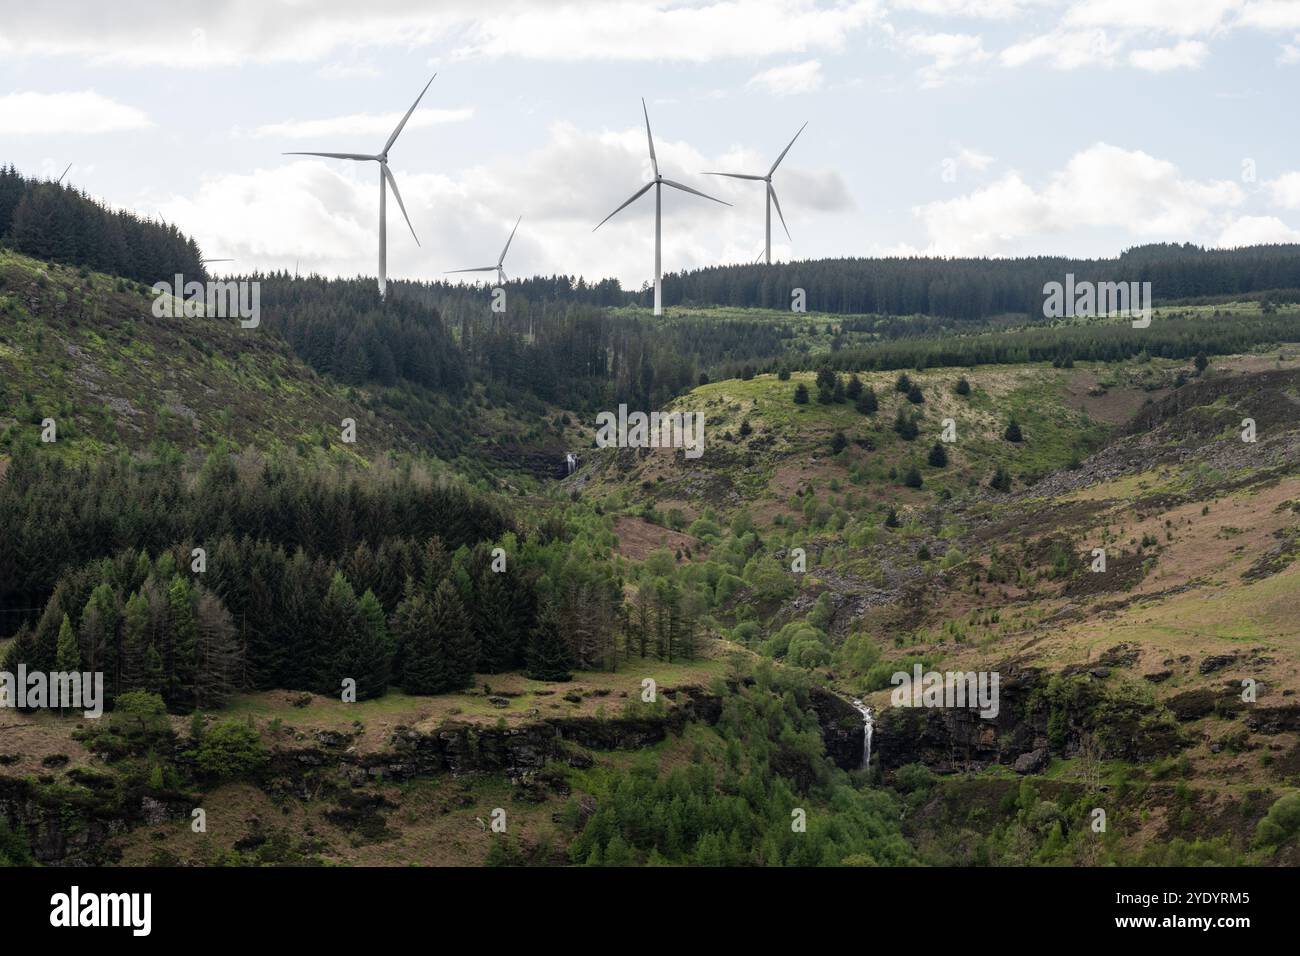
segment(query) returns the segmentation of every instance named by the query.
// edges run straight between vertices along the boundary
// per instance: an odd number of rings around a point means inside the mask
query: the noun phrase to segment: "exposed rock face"
[[[0,777],[0,816],[14,832],[26,832],[33,857],[41,864],[52,866],[108,865],[116,861],[116,855],[109,845],[109,839],[139,824],[156,823],[188,815],[196,801],[178,794],[160,794],[131,797],[113,791],[73,798],[64,793],[52,797],[27,780]]]
[[[811,704],[820,725],[827,754],[838,767],[845,770],[858,769],[861,765],[864,748],[864,728],[862,715],[847,701],[837,695],[819,687],[814,687],[811,696]]]
[[[997,717],[983,718],[976,709],[932,707],[892,707],[881,712],[876,721],[873,751],[878,754],[881,768],[889,771],[910,763],[922,763],[939,774],[981,769],[994,763],[1012,766],[1021,772],[1035,772],[1021,767],[1044,766],[1051,755],[1072,756],[1078,753],[1085,736],[1093,736],[1104,756],[1141,761],[1175,753],[1188,743],[1169,713],[1134,701],[1109,698],[1102,679],[1086,673],[1073,675],[1069,694],[1054,703],[1045,692],[1050,675],[1036,668],[1008,664],[1000,666],[999,709]]]
[[[662,715],[609,718],[583,717],[556,718],[522,726],[503,728],[451,722],[425,733],[402,727],[394,733],[389,750],[354,759],[349,755],[324,755],[314,750],[292,754],[294,760],[305,767],[316,767],[340,759],[356,764],[366,777],[402,780],[429,774],[484,771],[503,772],[515,782],[542,768],[548,760],[560,760],[577,766],[591,763],[585,750],[633,750],[650,746],[681,730],[689,720],[715,724],[721,714],[721,700],[695,687],[661,691],[679,704]],[[287,769],[281,760],[279,770]]]

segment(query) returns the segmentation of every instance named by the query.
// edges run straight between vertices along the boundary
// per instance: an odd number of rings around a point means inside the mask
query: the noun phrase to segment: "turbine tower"
[[[774,203],[788,239],[791,238],[782,213],[772,182],[772,176],[807,124],[806,121],[776,160],[765,175],[746,174],[723,172],[708,172],[707,175],[711,175],[764,182],[766,186],[765,257],[766,264],[771,264],[771,212]]]
[[[397,126],[379,153],[375,155],[352,153],[314,152],[288,152],[283,155],[305,155],[365,162],[374,161],[378,163],[380,172],[378,272],[378,286],[381,297],[386,294],[386,189],[391,188],[401,211],[418,245],[419,241],[407,214],[394,177],[388,166],[388,153],[437,74],[433,75]]]
[[[519,217],[505,245],[495,266],[479,267],[455,270],[450,270],[445,274],[450,274],[485,271],[489,272],[496,271],[499,285],[503,285],[506,281],[506,275],[503,268],[503,262],[522,217]]]
[[[646,125],[649,151],[654,177],[595,227],[594,231],[653,187],[655,191],[655,261],[654,316],[662,316],[661,229],[661,204],[662,186],[666,185],[729,206],[730,204],[685,185],[665,178],[660,174],[644,99],[642,99]]]

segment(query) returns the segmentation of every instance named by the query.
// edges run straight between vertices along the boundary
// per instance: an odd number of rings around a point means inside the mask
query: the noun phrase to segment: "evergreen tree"
[[[1021,429],[1016,419],[1012,416],[1004,433],[1004,439],[1010,442],[1017,443],[1024,441]]]
[[[971,386],[965,376],[962,376],[958,381],[954,390],[956,395],[961,396],[968,396],[971,392]]]
[[[459,596],[450,581],[444,580],[435,591],[431,605],[432,632],[442,652],[448,689],[459,689],[472,685],[480,649]]]
[[[809,403],[809,392],[806,385],[801,382],[796,385],[793,395],[793,400],[795,404],[803,405]]]
[[[531,634],[528,646],[526,676],[540,681],[567,681],[572,678],[570,649],[559,628],[556,612],[552,605],[545,605]]]
[[[873,415],[878,409],[878,399],[873,387],[868,385],[862,391],[855,404],[856,409],[860,414]]]
[[[933,467],[940,468],[946,467],[948,463],[948,455],[942,442],[935,442],[930,449],[928,457],[928,464]]]
[[[70,674],[79,672],[81,668],[81,659],[76,636],[69,618],[65,613],[61,624],[57,644],[55,671],[61,673]],[[60,714],[62,715],[66,701],[60,699]]]
[[[222,707],[235,691],[241,669],[240,650],[231,616],[213,592],[200,586],[195,588],[197,596],[195,604],[195,656],[194,705],[199,708],[210,709]]]

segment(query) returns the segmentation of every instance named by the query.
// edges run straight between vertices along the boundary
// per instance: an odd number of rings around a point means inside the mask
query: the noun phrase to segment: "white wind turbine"
[[[283,155],[305,155],[359,161],[376,161],[380,166],[380,180],[378,270],[378,286],[381,297],[386,293],[386,196],[387,188],[391,187],[400,209],[418,245],[419,241],[407,214],[394,177],[388,166],[388,153],[437,74],[434,74],[392,133],[380,153],[374,155],[353,153],[311,152],[288,152]]]
[[[505,245],[495,266],[479,267],[455,270],[450,270],[445,274],[451,274],[483,271],[487,272],[496,271],[499,285],[503,285],[506,281],[506,276],[503,266],[504,260],[522,217],[519,217]]]
[[[807,124],[805,122],[776,160],[765,175],[746,174],[722,172],[708,172],[707,175],[712,175],[765,182],[766,187],[765,260],[767,264],[771,264],[771,212],[774,203],[788,239],[791,238],[782,213],[772,182],[772,176]]]
[[[643,113],[645,117],[650,158],[652,163],[654,178],[642,187],[594,228],[593,232],[615,215],[653,187],[655,191],[656,212],[655,223],[655,261],[654,316],[662,316],[661,230],[661,202],[662,186],[666,185],[726,205],[730,204],[685,185],[664,178],[659,171],[647,112],[643,98]]]

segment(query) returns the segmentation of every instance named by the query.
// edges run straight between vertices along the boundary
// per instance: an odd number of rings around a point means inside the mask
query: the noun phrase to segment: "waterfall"
[[[863,715],[864,741],[863,754],[861,767],[865,769],[869,766],[874,725],[874,719],[870,707],[866,706],[860,699],[853,698],[853,706]]]

